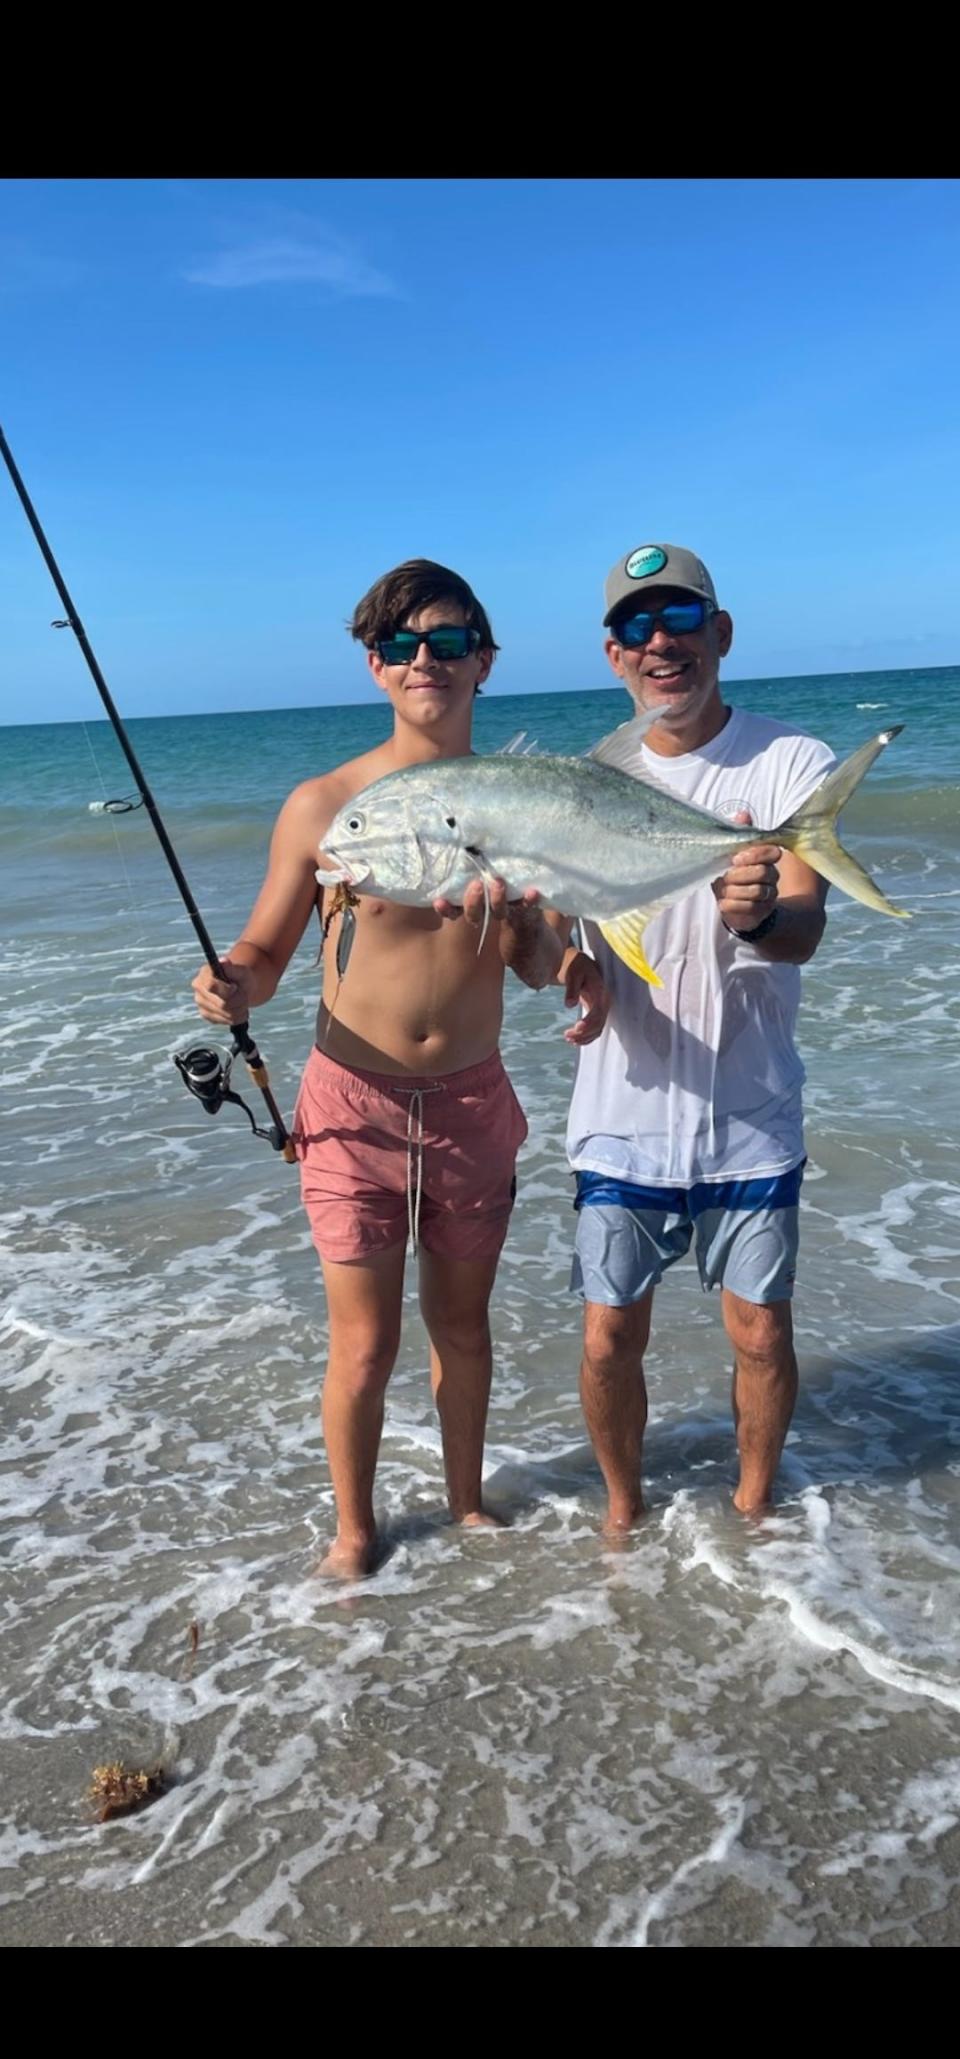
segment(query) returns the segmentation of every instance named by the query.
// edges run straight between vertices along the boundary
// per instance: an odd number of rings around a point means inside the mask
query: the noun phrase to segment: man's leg
[[[584,1312],[584,1345],[580,1379],[581,1402],[591,1441],[608,1490],[609,1506],[604,1528],[609,1535],[633,1528],[643,1512],[641,1476],[642,1446],[647,1416],[647,1398],[642,1359],[649,1337],[653,1297],[652,1287],[640,1301],[620,1307],[586,1301]]]
[[[420,1248],[420,1306],[431,1343],[431,1382],[440,1421],[449,1504],[455,1520],[470,1526],[496,1523],[482,1506],[481,1481],[484,1439],[492,1371],[492,1360],[488,1308],[500,1253],[477,1260],[454,1260]]]
[[[337,1509],[337,1537],[318,1570],[356,1579],[371,1570],[376,1554],[376,1530],[373,1505],[374,1476],[383,1423],[385,1389],[396,1358],[400,1334],[405,1245],[401,1243],[360,1263],[322,1262],[330,1329],[330,1344],[322,1400],[322,1420]]]
[[[798,1368],[793,1346],[791,1302],[784,1300],[763,1305],[750,1302],[729,1289],[722,1290],[723,1320],[735,1354],[732,1395],[734,1421],[740,1458],[740,1477],[733,1504],[743,1513],[757,1512],[771,1502],[775,1477],[798,1391]]]

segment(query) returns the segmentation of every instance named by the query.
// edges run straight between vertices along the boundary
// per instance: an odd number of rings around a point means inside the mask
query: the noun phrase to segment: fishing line
[[[120,801],[110,799],[107,795],[103,774],[86,721],[82,721],[82,727],[103,797],[102,801],[88,803],[90,813],[114,815],[121,812],[129,812],[143,805],[142,797],[125,799]],[[140,933],[136,941],[143,947],[147,946],[147,938],[142,909],[135,891],[115,821],[111,820],[114,843],[130,901],[140,921]]]

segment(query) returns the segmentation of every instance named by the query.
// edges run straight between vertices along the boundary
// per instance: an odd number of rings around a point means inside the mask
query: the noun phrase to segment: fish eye
[[[452,828],[456,828],[457,825],[455,816],[449,815],[445,818],[446,825]]]
[[[347,819],[347,829],[353,833],[361,833],[365,825],[365,819],[362,813],[355,813]]]

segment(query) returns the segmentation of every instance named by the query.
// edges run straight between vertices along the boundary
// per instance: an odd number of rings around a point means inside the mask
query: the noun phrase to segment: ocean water
[[[531,1125],[493,1307],[496,1365],[487,1450],[487,1494],[511,1527],[464,1538],[444,1522],[442,1468],[413,1281],[377,1481],[390,1552],[372,1582],[337,1592],[309,1578],[333,1515],[317,1412],[326,1312],[294,1173],[227,1110],[211,1123],[179,1085],[170,1054],[203,1034],[188,990],[199,952],[145,814],[92,816],[89,802],[130,791],[130,777],[106,723],[0,729],[0,852],[3,861],[0,1500],[2,1575],[0,1942],[41,1944],[804,1945],[960,1943],[960,1193],[956,1141],[960,1093],[960,670],[732,684],[729,699],[799,723],[842,751],[895,720],[906,724],[845,814],[846,840],[915,921],[894,924],[833,892],[826,941],[803,977],[808,1149],[796,1311],[802,1386],[774,1516],[755,1526],[734,1516],[728,1356],[718,1310],[687,1261],[659,1290],[651,1350],[646,1525],[616,1551],[597,1534],[603,1499],[576,1400],[580,1307],[566,1289],[574,1218],[561,1140],[572,1069],[561,996],[509,989],[503,1050]],[[132,722],[135,743],[213,937],[226,949],[258,888],[271,821],[288,787],[385,734],[387,710],[366,706]],[[579,751],[629,712],[622,695],[485,697],[477,706],[481,750],[524,728],[546,749]],[[289,1114],[311,1034],[317,982],[311,936],[257,1027],[279,1101]],[[169,1769],[169,1792],[139,1815],[98,1826],[84,1798],[93,1766],[117,1759]]]

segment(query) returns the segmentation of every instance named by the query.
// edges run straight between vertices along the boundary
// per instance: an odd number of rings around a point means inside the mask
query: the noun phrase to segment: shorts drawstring
[[[423,1098],[425,1093],[435,1093],[442,1090],[439,1085],[412,1088],[398,1087],[395,1091],[409,1094],[407,1125],[407,1152],[406,1175],[408,1213],[408,1229],[410,1248],[413,1256],[417,1256],[422,1190],[424,1125],[423,1120]]]

